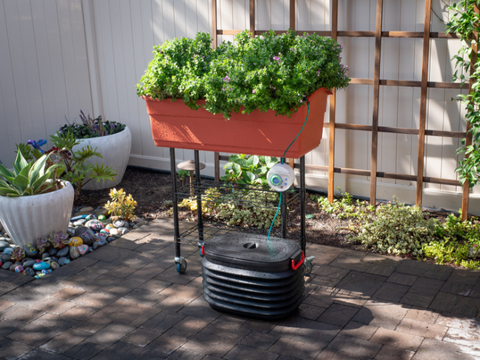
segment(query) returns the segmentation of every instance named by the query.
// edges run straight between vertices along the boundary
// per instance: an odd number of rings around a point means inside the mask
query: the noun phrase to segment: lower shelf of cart
[[[203,226],[203,241],[208,241],[208,239],[233,232],[240,232],[252,234],[264,235],[268,235],[268,229],[255,229],[244,227],[228,226],[230,225],[211,223],[205,223]],[[193,245],[197,246],[199,243],[199,233],[197,223],[180,234],[180,243],[185,244]],[[287,233],[286,239],[297,241],[301,240],[300,231],[294,232]],[[272,229],[271,237],[281,237],[281,231],[278,227],[277,229]]]

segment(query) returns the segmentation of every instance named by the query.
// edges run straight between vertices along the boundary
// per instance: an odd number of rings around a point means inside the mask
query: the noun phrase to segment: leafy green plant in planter
[[[198,33],[195,39],[174,39],[154,48],[154,57],[137,87],[137,95],[142,96],[149,96],[155,99],[180,98],[190,107],[195,110],[201,106],[212,113],[222,113],[227,120],[235,112],[249,113],[257,109],[261,111],[274,110],[276,114],[289,116],[305,103],[305,98],[320,88],[337,89],[345,88],[350,80],[346,74],[348,67],[342,64],[340,55],[342,47],[334,40],[316,35],[318,34],[298,36],[291,30],[284,34],[276,36],[273,30],[253,39],[247,30],[236,35],[234,44],[225,42],[212,51],[210,34]],[[207,101],[201,105],[197,103],[200,98]]]
[[[53,146],[50,150],[46,151],[49,156],[49,161],[48,166],[58,166],[59,163],[65,169],[61,175],[61,179],[69,181],[75,188],[75,200],[79,197],[82,187],[90,181],[95,179],[97,181],[113,180],[117,174],[111,168],[105,165],[93,164],[86,164],[84,161],[94,156],[102,158],[102,155],[90,146],[86,146],[76,151],[72,151],[73,147],[81,143],[73,134],[67,131],[66,133],[60,133],[50,136]],[[17,147],[27,154],[27,159],[32,159],[37,158],[40,153],[37,148],[31,149],[26,144],[21,144]]]
[[[242,154],[238,154],[236,155],[231,155],[228,162],[224,166],[225,172],[225,176],[221,177],[221,180],[240,184],[244,184],[255,185],[253,184],[267,185],[266,174],[279,160],[275,157],[253,155],[249,156]]]
[[[69,132],[74,135],[75,138],[79,139],[83,139],[99,137],[116,134],[124,130],[126,125],[113,121],[104,121],[101,115],[97,117],[92,118],[89,114],[85,116],[84,111],[80,110],[80,118],[83,123],[75,123],[71,124],[69,123],[60,128],[60,132],[61,134]]]

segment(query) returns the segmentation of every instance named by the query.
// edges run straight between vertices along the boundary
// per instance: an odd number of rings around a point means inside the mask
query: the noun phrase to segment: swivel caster
[[[185,273],[187,269],[187,263],[185,259],[183,258],[182,258],[178,261],[176,261],[176,268],[178,273],[181,274]]]
[[[311,274],[313,267],[313,261],[315,257],[313,256],[306,258],[304,262],[304,274],[305,276],[309,276]]]

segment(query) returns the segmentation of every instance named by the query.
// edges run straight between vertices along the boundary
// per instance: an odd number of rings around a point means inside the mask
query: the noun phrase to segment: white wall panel
[[[153,45],[178,37],[194,37],[198,31],[211,32],[211,0],[0,0],[0,126],[5,130],[0,132],[0,160],[7,164],[13,155],[15,143],[47,137],[65,123],[65,118],[78,121],[79,109],[125,123],[131,128],[133,141],[131,164],[169,170],[168,150],[155,147],[151,136],[150,125],[144,102],[136,96],[136,85],[152,57]],[[381,79],[421,81],[422,39],[382,39]],[[380,87],[380,125],[417,129],[419,120],[420,89],[404,87]],[[379,133],[378,171],[416,175],[418,136]],[[459,91],[444,89],[429,89],[427,105],[427,129],[465,131],[464,111],[459,103],[451,100]],[[336,122],[371,125],[373,102],[373,87],[364,85],[353,85],[344,91],[337,92]],[[336,130],[336,166],[370,170],[371,132]],[[456,179],[455,169],[460,157],[454,151],[460,144],[459,139],[427,137],[425,152],[425,174],[429,176]],[[385,0],[383,29],[393,31],[423,31],[424,0]],[[350,77],[373,78],[374,38],[342,38],[338,40],[344,48],[343,62],[350,66]],[[339,30],[375,30],[375,0],[339,0]],[[331,0],[296,0],[296,30],[329,30],[331,26]],[[432,39],[429,66],[429,81],[449,81],[454,70],[451,59],[460,46],[459,41]],[[256,29],[285,30],[289,28],[289,0],[256,0]],[[249,29],[249,0],[217,0],[219,29]],[[458,209],[461,187],[426,184],[424,205]],[[415,182],[379,179],[377,197],[389,199],[395,194],[407,202],[414,202]],[[369,177],[335,175],[335,185],[356,195],[369,196]],[[324,140],[319,147],[306,156],[307,164],[328,165],[328,129],[324,129]],[[433,9],[438,16],[432,15],[431,31],[444,31],[444,23],[449,17],[442,0],[433,0]],[[308,186],[326,190],[326,173],[309,171],[307,179]],[[213,175],[213,152],[201,152],[201,160],[207,164],[206,174]],[[177,160],[193,159],[193,151],[177,150]],[[233,36],[220,36],[219,41],[233,41]],[[480,195],[480,189],[474,188],[473,199]],[[324,121],[329,120],[328,108]]]

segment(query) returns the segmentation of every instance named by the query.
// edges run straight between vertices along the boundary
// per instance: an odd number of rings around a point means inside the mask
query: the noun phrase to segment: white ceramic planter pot
[[[79,150],[83,147],[89,145],[94,149],[96,148],[103,158],[97,157],[92,157],[85,162],[88,164],[104,164],[113,168],[117,175],[114,180],[109,180],[97,182],[95,179],[90,181],[81,189],[90,190],[97,190],[114,187],[120,183],[122,179],[127,166],[131,150],[131,132],[127,126],[123,131],[119,133],[102,137],[83,139],[80,140],[80,144],[74,147],[73,151]]]
[[[74,190],[72,186],[69,182],[61,182],[64,186],[60,190],[38,195],[18,197],[10,197],[0,196],[0,220],[3,224],[5,230],[10,236],[14,243],[18,245],[24,245],[28,243],[36,244],[37,238],[46,237],[51,233],[55,231],[66,231],[71,217],[74,197]]]

